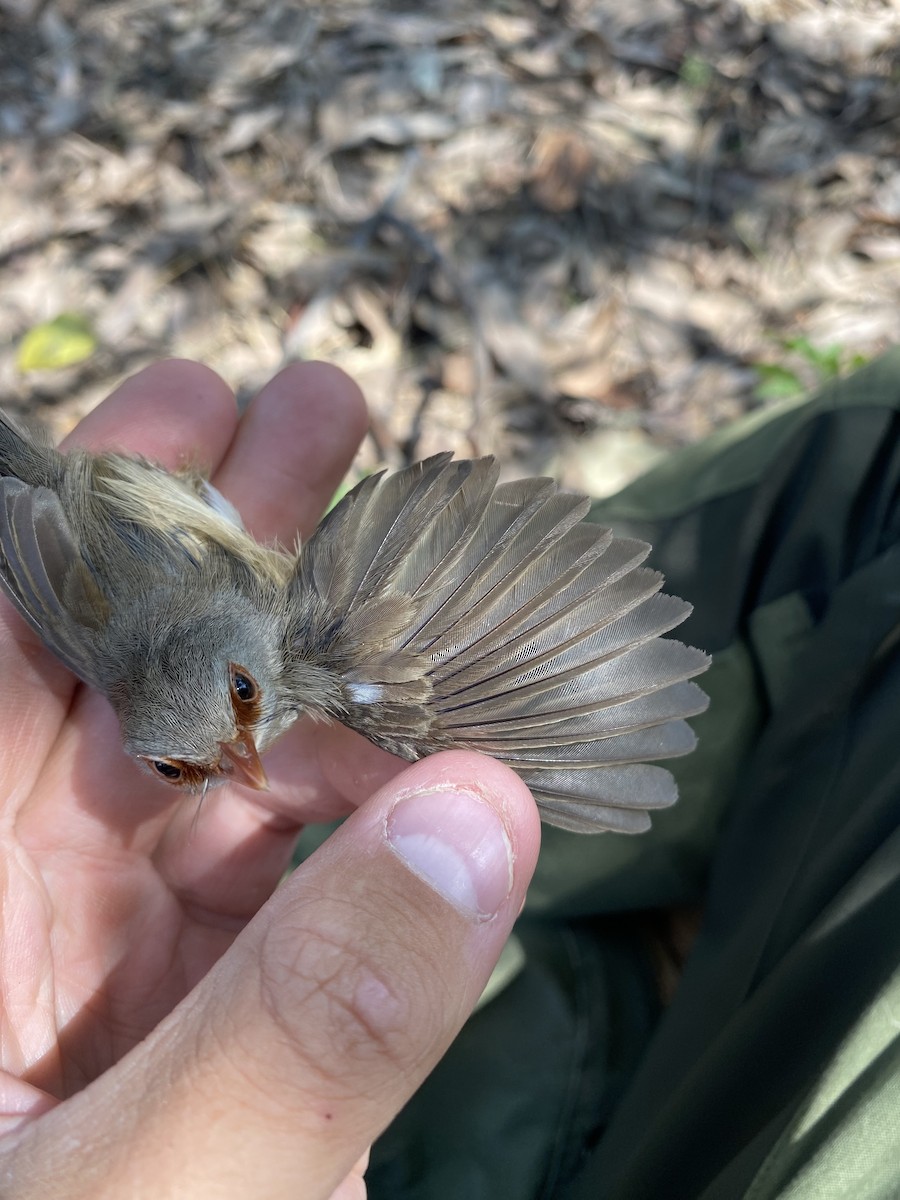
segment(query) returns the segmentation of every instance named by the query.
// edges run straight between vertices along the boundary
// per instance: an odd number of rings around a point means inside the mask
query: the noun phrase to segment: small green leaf
[[[815,347],[807,338],[801,336],[787,340],[783,343],[786,349],[793,351],[803,357],[811,365],[816,368],[823,380],[835,378],[840,374],[842,361],[844,354],[844,348],[839,345],[833,345],[822,348]]]
[[[63,368],[85,361],[94,353],[97,347],[97,341],[87,320],[78,314],[64,313],[49,321],[34,327],[25,334],[19,345],[16,358],[17,368],[22,372]]]
[[[709,86],[714,77],[714,71],[712,65],[704,59],[694,54],[687,54],[682,61],[679,71],[679,76],[682,82],[688,87],[695,90],[704,90]]]
[[[792,371],[777,364],[768,364],[758,363],[753,367],[759,378],[759,382],[754,390],[754,394],[758,400],[770,400],[787,398],[800,394],[804,389],[803,384],[799,377]]]

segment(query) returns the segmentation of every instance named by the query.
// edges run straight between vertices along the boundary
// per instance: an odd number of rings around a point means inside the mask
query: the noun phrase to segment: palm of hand
[[[196,907],[166,874],[164,846],[181,818],[177,799],[140,775],[122,753],[115,721],[102,699],[79,686],[73,690],[62,669],[41,664],[27,680],[25,704],[18,689],[16,753],[7,757],[6,801],[2,840],[2,905],[8,932],[4,957],[3,1069],[58,1098],[71,1094],[122,1056],[188,991],[229,944],[240,924],[238,915]],[[28,667],[23,650],[15,676],[21,684]]]

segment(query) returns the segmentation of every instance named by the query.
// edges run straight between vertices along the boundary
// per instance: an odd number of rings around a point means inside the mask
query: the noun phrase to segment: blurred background
[[[244,400],[287,360],[316,357],[336,362],[359,379],[372,409],[372,428],[358,465],[401,464],[440,449],[501,455],[507,474],[554,473],[569,485],[607,495],[663,455],[761,406],[785,401],[900,342],[900,0],[607,0],[296,4],[275,0],[0,0],[0,401],[37,410],[61,435],[125,376],[163,355],[190,356],[216,368]]]

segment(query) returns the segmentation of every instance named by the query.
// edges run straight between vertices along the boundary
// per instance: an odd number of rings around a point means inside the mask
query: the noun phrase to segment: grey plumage
[[[179,780],[196,787],[231,772],[221,761],[221,744],[232,745],[243,736],[231,696],[229,665],[252,657],[271,681],[255,716],[271,741],[296,718],[279,697],[286,623],[284,582],[292,567],[285,557],[259,545],[208,505],[206,483],[190,472],[176,477],[151,464],[113,454],[63,453],[24,436],[8,418],[0,415],[0,584],[19,612],[73,673],[108,696],[120,719],[126,751],[149,764],[177,759],[187,765]]]
[[[438,749],[459,747],[483,750],[511,764],[532,788],[545,821],[586,833],[605,828],[636,832],[649,826],[648,810],[673,803],[677,793],[669,771],[645,763],[689,752],[695,738],[683,719],[704,711],[708,698],[690,679],[709,664],[702,652],[660,637],[686,619],[691,606],[660,591],[662,576],[641,566],[651,547],[584,522],[588,500],[561,492],[548,480],[522,480],[498,486],[494,461],[452,462],[450,455],[440,455],[392,476],[365,479],[323,522],[302,551],[291,587],[295,625],[290,641],[298,655],[332,669],[342,680],[342,719],[388,751],[412,761]]]
[[[649,811],[672,803],[677,795],[670,773],[648,762],[690,751],[694,738],[684,719],[704,710],[707,697],[690,679],[708,665],[703,653],[661,636],[683,621],[691,607],[660,592],[662,577],[642,566],[650,547],[585,522],[589,501],[560,491],[547,479],[498,484],[498,466],[490,459],[456,462],[442,454],[393,475],[370,476],[342,500],[294,555],[258,545],[235,523],[204,480],[115,455],[61,454],[28,440],[5,418],[0,423],[0,583],[24,617],[75,674],[106,693],[120,717],[126,748],[172,782],[195,787],[233,775],[260,783],[256,751],[266,748],[301,714],[338,719],[409,762],[451,746],[483,750],[511,764],[532,788],[545,821],[582,832],[645,829]]]

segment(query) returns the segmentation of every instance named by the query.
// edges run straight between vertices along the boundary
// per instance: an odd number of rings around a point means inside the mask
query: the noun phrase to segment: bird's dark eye
[[[181,768],[171,763],[164,760],[153,760],[151,765],[156,772],[165,778],[170,781],[176,781],[180,779],[183,773]]]
[[[231,676],[232,688],[237,698],[243,702],[250,702],[256,698],[258,690],[256,683],[248,674],[236,668],[232,668]]]

